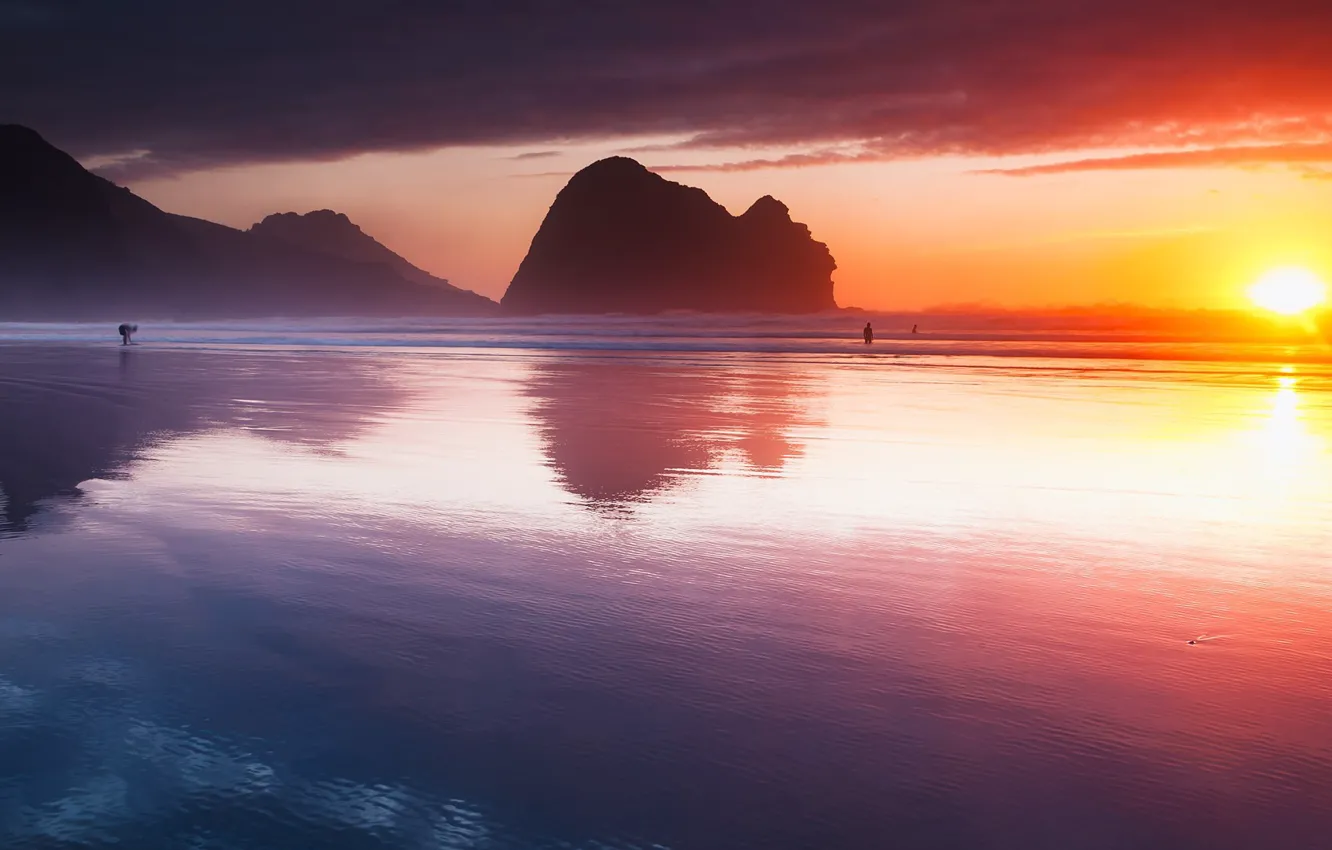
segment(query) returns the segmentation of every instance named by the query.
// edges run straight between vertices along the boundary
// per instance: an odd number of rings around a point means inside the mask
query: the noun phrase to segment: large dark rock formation
[[[9,319],[92,319],[342,315],[467,314],[494,310],[494,303],[473,294],[409,281],[389,262],[353,260],[197,219],[169,214],[89,171],[26,127],[0,124],[0,316]]]
[[[807,226],[791,221],[786,206],[769,196],[761,198],[743,214],[735,217],[701,190],[671,182],[651,172],[632,159],[615,157],[596,162],[576,174],[557,196],[501,303],[506,311],[516,313],[651,313],[673,310],[804,313],[835,309],[831,274],[836,265],[826,245],[813,240]]]

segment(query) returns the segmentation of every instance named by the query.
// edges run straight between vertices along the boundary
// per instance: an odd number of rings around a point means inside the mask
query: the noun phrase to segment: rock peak
[[[277,228],[294,228],[298,227],[307,229],[316,228],[335,231],[340,230],[350,230],[360,233],[362,229],[350,220],[346,214],[327,209],[321,209],[302,214],[294,212],[273,213],[267,216],[260,222],[252,227],[251,230],[269,230]]]
[[[752,204],[741,217],[748,219],[779,219],[790,222],[789,208],[782,202],[770,195],[764,195]]]
[[[508,311],[519,313],[651,313],[672,310],[805,313],[834,308],[831,274],[836,266],[825,244],[814,241],[806,227],[791,221],[787,207],[769,195],[759,199],[741,216],[734,216],[700,189],[672,182],[627,157],[611,157],[594,163],[575,174],[557,196],[501,303]]]
[[[0,124],[0,170],[9,171],[17,170],[26,172],[36,167],[46,170],[56,169],[83,177],[84,170],[72,157],[49,142],[35,130],[20,124]]]
[[[594,162],[580,170],[574,177],[581,175],[598,176],[623,175],[636,173],[643,174],[651,174],[650,170],[633,158],[622,156],[611,156]]]
[[[0,124],[0,145],[14,145],[21,144],[45,147],[55,149],[38,132],[24,125],[16,124]]]

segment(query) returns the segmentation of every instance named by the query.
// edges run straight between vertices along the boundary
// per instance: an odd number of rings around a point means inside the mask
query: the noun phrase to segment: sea
[[[113,326],[0,324],[0,841],[3,850],[840,850],[1304,850],[1332,846],[1332,349],[1315,336],[1296,342],[1161,337],[1105,328],[920,327],[875,316],[876,342],[861,342],[862,315],[804,318],[714,317],[142,323],[134,345],[121,346]]]

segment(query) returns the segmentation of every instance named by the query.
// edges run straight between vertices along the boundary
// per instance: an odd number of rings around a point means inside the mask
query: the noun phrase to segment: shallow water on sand
[[[223,345],[26,344],[0,347],[0,490],[0,846],[7,848],[766,848],[1302,848],[1320,846],[1332,828],[1332,375],[1306,358],[1250,364],[1099,359],[770,353]]]

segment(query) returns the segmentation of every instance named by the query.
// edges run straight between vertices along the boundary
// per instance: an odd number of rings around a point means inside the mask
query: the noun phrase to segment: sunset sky
[[[1325,2],[924,2],[677,2],[667,5],[595,2],[228,3],[203,7],[155,0],[123,4],[0,2],[0,75],[26,84],[0,94],[4,119],[25,124],[165,209],[245,227],[274,211],[336,208],[411,261],[463,287],[500,297],[552,198],[571,173],[601,156],[625,152],[675,180],[702,187],[734,213],[772,193],[833,250],[838,303],[878,309],[986,302],[1013,307],[1118,302],[1187,307],[1238,307],[1246,285],[1273,266],[1300,265],[1332,278],[1332,10]]]

